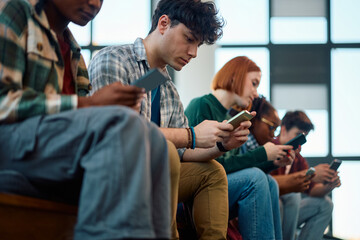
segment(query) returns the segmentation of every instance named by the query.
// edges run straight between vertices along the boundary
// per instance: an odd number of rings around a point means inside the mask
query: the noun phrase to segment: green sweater
[[[230,150],[215,160],[222,164],[226,172],[229,173],[237,171],[243,169],[251,167],[257,167],[261,169],[267,173],[277,168],[271,161],[267,161],[267,156],[264,147],[260,147],[256,149],[242,154],[240,148]],[[185,113],[189,121],[189,126],[195,126],[205,120],[215,120],[221,122],[225,119],[229,119],[230,117],[227,113],[227,109],[218,101],[214,95],[210,94],[197,98],[193,99],[190,103],[186,109]]]

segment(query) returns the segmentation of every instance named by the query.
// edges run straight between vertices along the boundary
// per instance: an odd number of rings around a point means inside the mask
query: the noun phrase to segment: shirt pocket
[[[46,85],[50,83],[57,91],[59,88],[59,84],[58,79],[61,74],[60,70],[63,69],[61,57],[57,55],[56,50],[56,40],[50,36],[53,39],[50,39],[44,31],[40,27],[35,25],[34,23],[30,22],[29,25],[26,49],[27,60],[25,72],[24,76],[25,80],[25,83],[27,86],[39,91],[44,91]],[[55,64],[60,65],[55,68]]]

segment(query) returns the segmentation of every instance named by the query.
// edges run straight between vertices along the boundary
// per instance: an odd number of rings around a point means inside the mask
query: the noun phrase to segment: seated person
[[[67,26],[71,22],[83,26],[96,16],[102,5],[102,0],[0,0],[0,133],[0,171],[17,171],[26,177],[34,186],[52,199],[65,199],[79,204],[74,239],[144,239],[168,239],[170,235],[170,202],[168,152],[165,138],[155,125],[141,119],[135,110],[139,109],[144,90],[133,86],[127,86],[117,83],[101,90],[91,97],[85,97],[91,88],[84,60],[80,53],[80,49]]]
[[[228,211],[228,200],[226,175],[222,166],[213,159],[223,154],[216,146],[216,142],[222,141],[225,147],[232,148],[237,147],[239,143],[231,141],[230,132],[234,129],[230,124],[214,121],[205,121],[194,127],[189,127],[182,104],[175,86],[172,81],[167,81],[148,93],[141,104],[140,114],[149,121],[155,122],[168,140],[172,141],[179,150],[179,154],[182,160],[180,171],[180,183],[172,183],[172,238],[176,239],[178,235],[175,222],[178,202],[191,202],[194,222],[198,239],[226,239]],[[221,36],[223,21],[217,15],[217,11],[213,2],[194,0],[160,0],[152,18],[152,24],[149,35],[144,39],[139,38],[132,44],[108,47],[100,51],[92,60],[89,67],[90,79],[94,87],[92,91],[94,95],[109,83],[118,82],[125,84],[131,84],[146,73],[152,68],[158,68],[170,79],[166,67],[169,66],[179,71],[196,56],[198,47],[204,43],[212,44]],[[247,134],[246,130],[236,131],[240,138]],[[250,127],[250,121],[244,123],[244,127]],[[179,188],[177,192],[176,184]]]
[[[238,228],[244,240],[267,239],[282,239],[281,234],[281,222],[278,199],[279,195],[277,183],[270,175],[264,173],[286,164],[288,160],[283,150],[290,150],[292,146],[278,146],[271,143],[242,155],[240,148],[238,148],[228,151],[219,141],[218,146],[220,150],[227,153],[215,159],[224,166],[228,180],[229,204],[229,218],[232,219],[238,216]],[[222,121],[229,118],[228,113],[230,108],[234,107],[238,109],[249,109],[254,98],[258,97],[257,89],[260,83],[261,77],[261,70],[253,61],[243,55],[232,59],[225,64],[216,74],[212,82],[213,93],[192,100],[188,106],[185,112],[189,120],[190,125],[196,125],[205,120],[211,120]],[[241,125],[239,129],[244,129]],[[255,115],[255,111],[251,114]],[[257,166],[261,167],[261,171]]]
[[[292,165],[272,171],[272,174],[279,184],[280,190],[280,200],[283,210],[283,231],[284,239],[295,239],[295,235],[296,229],[302,225],[301,232],[297,239],[301,240],[314,239],[322,239],[323,234],[331,219],[332,215],[333,204],[328,195],[334,188],[341,185],[339,176],[336,171],[329,169],[329,164],[320,164],[315,167],[315,175],[311,180],[305,174],[309,166],[305,158],[300,155],[301,147],[296,152],[296,157]],[[282,119],[280,135],[272,141],[277,144],[284,144],[301,133],[308,134],[314,128],[312,123],[306,114],[301,111],[288,111]]]

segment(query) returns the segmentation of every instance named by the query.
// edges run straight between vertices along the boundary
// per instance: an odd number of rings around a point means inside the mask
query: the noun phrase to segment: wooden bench
[[[56,240],[73,239],[73,235],[74,227],[76,222],[77,210],[76,206],[40,199],[5,193],[0,193],[0,238],[4,240],[17,240],[21,239],[38,240]]]

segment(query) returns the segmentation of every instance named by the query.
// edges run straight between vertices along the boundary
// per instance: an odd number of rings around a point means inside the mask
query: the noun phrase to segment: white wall
[[[175,73],[175,83],[177,88],[180,95],[181,100],[185,108],[192,99],[203,95],[211,92],[210,85],[213,77],[215,73],[215,51],[217,47],[216,45],[203,45],[198,49],[198,53],[196,58],[191,60],[189,64],[182,69],[182,70]]]

